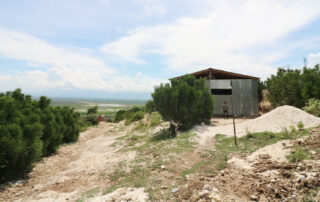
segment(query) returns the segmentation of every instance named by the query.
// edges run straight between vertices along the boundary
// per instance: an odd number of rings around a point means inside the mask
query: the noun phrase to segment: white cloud
[[[14,75],[0,75],[0,92],[21,88],[30,92],[39,92],[56,90],[71,91],[75,89],[80,90],[98,90],[108,92],[152,92],[155,86],[161,84],[167,80],[155,79],[140,73],[134,76],[117,76],[110,78],[106,80],[101,79],[98,75],[88,73],[83,76],[83,72],[75,72],[71,74],[68,69],[64,69],[64,70],[52,68],[47,71],[31,71]],[[72,75],[74,77],[65,77],[65,75]]]
[[[210,11],[201,18],[182,18],[168,25],[163,25],[144,27],[139,27],[128,32],[127,36],[121,37],[117,41],[103,45],[100,49],[110,56],[116,57],[120,60],[127,62],[143,63],[146,56],[154,54],[163,56],[166,64],[169,68],[184,72],[195,70],[210,66],[214,68],[222,68],[227,70],[250,74],[258,73],[258,76],[264,77],[275,71],[269,64],[279,59],[287,54],[289,48],[279,48],[279,41],[290,33],[306,25],[320,15],[320,2],[315,0],[304,1],[300,0],[293,1],[285,0],[274,0],[264,1],[246,0],[220,1],[206,1]]]
[[[0,28],[0,55],[8,58],[22,60],[26,61],[30,64],[34,66],[51,67],[55,67],[60,68],[67,67],[73,70],[82,70],[86,69],[90,67],[92,71],[96,71],[103,74],[108,74],[113,73],[113,70],[105,65],[103,61],[88,54],[80,51],[68,50],[63,48],[57,47],[37,38],[27,34],[8,30]]]
[[[308,56],[308,66],[311,67],[316,66],[314,65],[320,64],[320,52],[318,53],[310,53]]]
[[[74,89],[93,90],[116,91],[148,92],[152,91],[153,85],[159,81],[146,76],[138,75],[133,77],[125,76],[117,76],[115,71],[104,63],[104,61],[89,54],[88,51],[72,50],[68,50],[63,48],[57,47],[37,38],[24,33],[15,32],[3,29],[0,29],[0,55],[6,58],[15,59],[25,61],[27,65],[31,66],[29,71],[19,73],[12,75],[2,75],[0,78],[1,91],[11,90],[17,88],[27,89],[28,91],[61,90],[70,90]]]
[[[109,90],[116,92],[117,91],[136,92],[152,92],[154,88],[154,86],[158,85],[161,83],[167,82],[166,80],[156,79],[146,76],[139,72],[134,77],[126,76],[119,76],[114,78],[107,82],[108,86],[112,86],[113,87]]]
[[[134,2],[136,2],[140,4],[143,8],[144,12],[147,16],[158,16],[163,15],[167,13],[167,9],[163,2],[163,0],[134,0]]]

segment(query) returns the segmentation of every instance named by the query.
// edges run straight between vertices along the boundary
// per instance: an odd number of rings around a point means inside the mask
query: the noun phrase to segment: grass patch
[[[313,159],[313,158],[312,154],[307,151],[303,146],[295,146],[292,153],[289,155],[287,157],[290,163],[301,162],[299,161],[306,160]]]
[[[147,185],[147,182],[151,174],[149,170],[140,166],[136,165],[134,165],[129,172],[127,172],[123,169],[117,169],[112,173],[109,175],[109,179],[113,182],[111,182],[111,186],[107,187],[104,191],[104,194],[110,193],[120,187],[131,187],[129,186],[138,187],[143,187]]]
[[[151,115],[151,120],[149,125],[150,127],[154,127],[160,124],[162,119],[161,115],[157,112],[153,112]]]
[[[137,131],[144,132],[148,129],[148,125],[143,122],[144,121],[139,121],[137,125],[134,127],[132,131]]]
[[[238,139],[238,147],[236,147],[234,141],[234,137],[228,137],[222,134],[218,134],[214,137],[215,141],[215,150],[208,150],[204,152],[200,155],[204,160],[194,164],[191,168],[185,170],[180,174],[184,178],[186,175],[194,173],[206,173],[210,172],[214,173],[218,170],[223,170],[226,166],[229,158],[234,155],[248,154],[268,145],[273,144],[279,141],[283,140],[292,139],[296,139],[303,136],[308,134],[308,130],[290,131],[285,129],[279,133],[266,132],[254,133],[249,133],[245,136]],[[297,151],[299,152],[292,157],[295,160],[303,158],[310,158],[310,155],[306,154],[305,151]]]
[[[133,150],[137,152],[135,160],[129,163],[130,169],[126,166],[122,165],[118,165],[118,169],[107,176],[110,182],[104,191],[104,195],[111,192],[121,187],[147,187],[145,188],[151,192],[149,194],[155,198],[159,199],[164,197],[161,191],[161,180],[159,180],[159,176],[162,171],[161,166],[170,164],[175,160],[169,156],[192,150],[196,143],[192,139],[196,134],[191,131],[189,132],[179,133],[176,138],[154,138],[154,136],[160,137],[164,131],[161,131],[153,136],[145,132],[145,135],[139,135],[129,134],[117,139],[121,142],[126,145],[121,151],[123,152]],[[167,167],[165,172],[171,172]]]
[[[95,196],[99,193],[100,190],[99,187],[97,187],[92,189],[91,189],[82,194],[82,197],[81,198],[76,200],[76,202],[84,202],[85,200],[86,199],[91,198]]]
[[[238,139],[238,147],[235,146],[233,137],[226,137],[223,135],[219,134],[215,136],[216,144],[216,150],[220,151],[221,152],[227,156],[227,154],[234,152],[247,153],[251,153],[259,149],[268,145],[273,144],[281,140],[296,139],[303,136],[308,134],[308,130],[296,131],[289,131],[285,129],[282,132],[278,133],[267,132],[253,133],[249,133],[245,136]]]
[[[200,161],[196,163],[195,163],[192,167],[183,171],[182,170],[181,177],[184,179],[186,179],[186,176],[190,174],[195,173],[201,169],[199,168],[203,168],[201,167],[206,166],[210,164],[210,161]]]

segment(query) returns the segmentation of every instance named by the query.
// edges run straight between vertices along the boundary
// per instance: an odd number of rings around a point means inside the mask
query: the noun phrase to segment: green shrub
[[[149,100],[145,105],[145,111],[150,114],[151,114],[151,113],[156,111],[155,107],[155,103],[151,100]]]
[[[320,72],[319,65],[317,65],[313,68],[309,68],[305,67],[301,70],[297,69],[294,70],[290,69],[279,68],[276,75],[271,75],[271,77],[267,79],[266,84],[269,92],[268,96],[269,100],[274,107],[284,105],[290,105],[295,106],[301,108],[306,104],[309,99],[313,98],[320,99]]]
[[[296,162],[299,162],[306,159],[311,159],[312,156],[307,150],[300,146],[297,146],[292,153],[288,156],[286,157],[290,160],[288,161],[292,163]]]
[[[78,121],[79,117],[79,113],[74,113],[73,109],[66,107],[62,108],[50,106],[50,100],[43,96],[38,100],[32,100],[31,96],[22,94],[20,88],[14,91],[0,94],[0,181],[4,181],[16,178],[23,177],[25,173],[31,170],[33,163],[39,160],[42,156],[46,156],[54,153],[60,144],[70,142],[77,140],[79,133]]]
[[[88,122],[92,124],[90,125],[97,125],[99,123],[98,120],[97,113],[98,107],[96,104],[96,106],[89,108],[88,107],[87,113],[87,117],[86,117]]]
[[[303,109],[307,112],[314,115],[315,116],[320,117],[320,99],[319,99],[311,98],[313,99],[309,99],[306,105]]]
[[[208,123],[213,114],[214,105],[213,104],[213,98],[206,85],[204,79],[197,79],[191,75],[187,75],[180,79],[175,79],[171,80],[171,84],[162,84],[158,87],[156,87],[154,92],[152,96],[155,108],[161,115],[164,121],[169,121],[172,129],[179,130],[187,130],[197,124],[204,123]]]
[[[88,116],[90,114],[97,114],[98,107],[96,104],[96,106],[89,108],[88,108],[87,112]]]
[[[144,109],[140,108],[135,106],[135,107],[132,108],[127,110],[120,110],[116,113],[115,117],[114,122],[119,122],[123,120],[126,120],[126,124],[132,123],[133,122],[138,121],[144,118],[144,113],[145,115]]]
[[[297,123],[297,127],[299,130],[303,130],[304,129],[304,125],[302,121],[300,121]]]
[[[82,132],[86,130],[87,130],[88,127],[92,126],[91,122],[88,121],[86,117],[80,117],[78,121],[78,125],[79,125],[80,132]]]
[[[132,113],[128,113],[128,117],[126,121],[126,124],[141,120],[142,119],[144,118],[144,111],[139,111]]]
[[[153,112],[151,115],[150,127],[154,127],[160,124],[160,123],[162,119],[161,115],[157,112]]]
[[[126,112],[128,111],[124,110],[121,110],[117,111],[117,112],[115,116],[114,122],[119,122],[125,119],[126,119]]]

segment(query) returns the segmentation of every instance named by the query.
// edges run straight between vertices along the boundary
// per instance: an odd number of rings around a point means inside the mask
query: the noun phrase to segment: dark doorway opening
[[[232,95],[232,89],[211,89],[211,94],[214,95]]]

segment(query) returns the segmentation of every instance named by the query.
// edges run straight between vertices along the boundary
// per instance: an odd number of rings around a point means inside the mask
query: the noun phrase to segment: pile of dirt
[[[179,188],[179,192],[176,193],[176,197],[180,200],[191,201],[196,201],[200,199],[203,201],[298,201],[305,200],[311,197],[315,201],[320,201],[320,193],[318,189],[320,186],[320,162],[319,154],[316,152],[313,160],[304,160],[298,163],[290,163],[282,159],[289,152],[286,151],[276,156],[271,152],[272,148],[287,150],[291,147],[299,145],[305,147],[309,152],[314,151],[319,148],[320,142],[320,127],[317,128],[313,130],[309,137],[291,142],[280,142],[265,147],[244,158],[238,158],[243,161],[228,161],[227,168],[215,175],[211,174],[197,174],[188,176],[188,181],[186,185]],[[240,162],[242,166],[238,166]]]
[[[315,127],[320,124],[320,118],[314,116],[309,114],[302,110],[294,107],[285,105],[277,108],[257,118],[246,121],[236,124],[237,137],[245,136],[249,132],[262,132],[266,131],[275,132],[281,132],[284,128],[288,128],[292,126],[296,127],[298,122],[302,122],[305,128]],[[196,132],[199,134],[199,141],[201,145],[206,142],[208,138],[212,138],[215,134],[224,134],[228,136],[234,136],[233,124],[222,126],[206,126],[204,125],[195,127]]]

